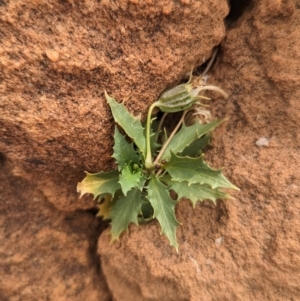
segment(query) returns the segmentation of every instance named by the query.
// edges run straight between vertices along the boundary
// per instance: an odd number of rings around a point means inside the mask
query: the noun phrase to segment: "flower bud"
[[[199,98],[199,96],[194,95],[196,94],[191,93],[193,89],[191,85],[191,84],[186,83],[188,84],[182,84],[174,87],[162,93],[160,97],[156,103],[156,107],[157,107],[163,112],[173,113],[185,110],[191,107]]]

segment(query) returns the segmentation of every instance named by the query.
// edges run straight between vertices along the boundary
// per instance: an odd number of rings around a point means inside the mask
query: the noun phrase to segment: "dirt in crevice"
[[[229,28],[235,24],[242,16],[245,12],[246,10],[251,9],[251,7],[253,4],[253,0],[229,0],[229,5],[230,9],[229,13],[225,19],[225,25]]]

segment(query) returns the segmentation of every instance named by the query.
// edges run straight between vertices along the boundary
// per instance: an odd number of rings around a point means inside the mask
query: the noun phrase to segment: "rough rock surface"
[[[108,1],[47,0],[19,1],[0,0],[0,161],[5,163],[0,171],[1,180],[0,185],[0,300],[87,300],[108,301],[110,297],[99,263],[96,247],[96,242],[102,228],[90,213],[83,211],[93,205],[91,198],[79,199],[75,185],[84,177],[83,170],[91,172],[110,169],[114,163],[111,159],[113,124],[111,114],[104,100],[103,93],[105,89],[119,101],[123,100],[130,111],[144,116],[148,107],[167,86],[181,79],[184,74],[210,56],[212,48],[225,37],[225,28],[223,20],[228,12],[227,1],[211,0],[204,2],[185,0],[176,1],[168,0],[130,0]]]
[[[0,150],[12,161],[14,174],[34,182],[53,204],[64,210],[91,207],[91,200],[78,200],[76,185],[83,177],[83,171],[95,172],[111,168],[113,163],[111,159],[113,122],[103,94],[105,89],[119,101],[125,100],[127,108],[135,114],[144,114],[149,106],[168,85],[178,80],[194,66],[210,55],[211,49],[221,41],[225,34],[224,18],[228,12],[227,1],[208,0],[204,2],[184,0],[179,1],[165,0],[76,1],[71,0],[53,1],[44,0],[26,1],[0,1],[1,66],[0,81]]]
[[[0,189],[1,193],[0,210],[0,301],[39,301],[43,300],[56,301],[70,300],[75,301],[89,300],[94,301],[110,301],[111,297],[99,265],[99,258],[96,253],[98,236],[103,227],[99,223],[92,214],[82,211],[77,211],[73,213],[67,213],[57,210],[46,198],[41,191],[37,190],[33,184],[19,177],[14,176],[9,173],[10,165],[8,161],[0,160]]]
[[[182,224],[177,235],[180,246],[178,254],[169,246],[165,237],[158,236],[159,228],[156,221],[142,227],[131,226],[129,235],[123,235],[119,243],[109,244],[109,235],[106,230],[100,237],[98,250],[101,255],[102,265],[109,287],[116,301],[131,300],[197,301],[202,300],[299,300],[300,292],[299,272],[300,268],[299,174],[300,158],[299,150],[300,144],[299,130],[300,110],[300,71],[299,67],[300,55],[300,8],[299,1],[243,1],[248,5],[240,19],[229,20],[228,32],[221,46],[221,51],[209,82],[220,86],[230,93],[229,100],[217,99],[211,103],[216,116],[229,118],[226,124],[216,131],[213,147],[205,156],[215,166],[225,166],[225,173],[241,190],[233,201],[221,202],[215,207],[200,203],[194,211],[186,200],[177,207],[177,217]],[[263,136],[268,143],[259,146],[255,143]]]
[[[148,107],[166,86],[179,80],[193,65],[197,65],[210,55],[212,48],[222,40],[225,34],[223,19],[228,12],[227,1],[159,0],[102,0],[16,1],[0,0],[0,192],[0,297],[4,300],[91,300],[109,301],[110,297],[101,268],[115,301],[267,300],[298,300],[300,293],[299,173],[299,166],[300,72],[298,67],[300,58],[300,4],[298,0],[258,0],[230,1],[239,8],[227,19],[227,33],[209,81],[224,88],[230,95],[229,100],[217,99],[211,103],[216,116],[229,118],[228,122],[216,131],[213,147],[205,156],[215,167],[224,166],[226,175],[242,190],[233,201],[219,202],[216,208],[209,203],[199,204],[193,209],[188,201],[183,201],[177,208],[177,217],[182,223],[177,235],[180,245],[179,254],[169,246],[166,238],[158,235],[159,227],[155,221],[143,227],[131,226],[129,236],[124,235],[118,243],[110,244],[107,231],[102,234],[98,246],[101,262],[96,254],[96,241],[102,227],[89,212],[73,210],[90,208],[92,199],[79,200],[75,190],[76,182],[83,178],[82,170],[95,171],[112,168],[112,118],[103,97],[104,89],[126,104],[131,113],[144,115]]]

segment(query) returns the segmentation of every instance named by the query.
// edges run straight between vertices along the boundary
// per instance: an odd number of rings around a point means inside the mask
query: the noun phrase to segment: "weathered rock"
[[[216,131],[212,148],[205,156],[215,167],[224,166],[226,175],[241,189],[235,200],[219,202],[216,208],[199,204],[194,211],[186,200],[177,207],[177,217],[182,224],[177,235],[180,246],[178,254],[169,246],[165,237],[159,236],[159,228],[156,222],[141,227],[131,226],[129,235],[123,235],[119,243],[109,244],[109,235],[106,230],[100,237],[98,250],[101,255],[103,270],[116,301],[129,300],[153,301],[158,300],[170,301],[229,300],[298,300],[300,293],[299,275],[300,265],[299,177],[300,154],[299,124],[300,114],[300,71],[299,67],[300,53],[300,8],[294,1],[256,1],[249,5],[243,15],[229,26],[227,35],[222,44],[221,51],[209,82],[220,86],[230,93],[229,100],[217,99],[211,103],[216,116],[229,118],[226,124]],[[262,137],[268,138],[269,146],[257,146],[256,141]]]
[[[0,249],[1,262],[0,267],[0,300],[4,301],[31,300],[29,301],[51,300],[55,301],[74,300],[109,301],[111,298],[104,278],[99,268],[99,258],[96,253],[97,238],[101,230],[101,225],[95,219],[93,215],[83,211],[79,211],[72,213],[67,213],[57,210],[46,198],[41,191],[37,190],[32,184],[18,177],[8,174],[9,164],[3,168],[3,159],[0,165]]]
[[[95,172],[112,168],[113,163],[111,159],[113,122],[103,96],[105,89],[119,101],[125,100],[127,108],[137,115],[144,114],[149,106],[168,85],[178,80],[194,66],[209,57],[212,48],[220,42],[225,33],[223,20],[228,12],[227,1],[210,0],[203,3],[198,1],[145,0],[98,1],[94,0],[80,1],[4,1],[0,3],[1,64],[0,83],[0,149],[12,161],[14,174],[35,183],[48,199],[58,207],[65,210],[91,207],[91,200],[78,200],[76,185],[83,177],[83,170]]]

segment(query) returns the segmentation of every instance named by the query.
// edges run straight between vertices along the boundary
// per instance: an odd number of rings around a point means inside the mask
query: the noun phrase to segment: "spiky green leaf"
[[[86,176],[83,180],[83,181],[78,183],[77,188],[77,192],[81,193],[80,197],[86,193],[88,193],[93,194],[94,198],[94,199],[98,196],[104,195],[108,193],[109,194],[114,195],[116,191],[117,190],[121,188],[119,182],[118,184],[119,178],[119,174],[117,170],[107,172],[91,173],[86,172]]]
[[[176,202],[171,199],[169,193],[168,187],[162,184],[157,177],[152,177],[149,182],[148,189],[148,195],[147,197],[152,206],[154,210],[154,216],[159,222],[161,226],[161,233],[165,234],[169,240],[171,245],[175,247],[178,251],[178,244],[176,238],[176,231],[177,227],[180,223],[176,220],[174,208],[175,209]]]
[[[118,166],[118,170],[121,170],[122,168],[125,164],[129,164],[131,162],[134,164],[140,164],[141,159],[139,155],[134,149],[133,143],[128,143],[125,138],[119,131],[117,127],[115,127],[114,140],[115,141],[114,146],[114,152],[112,156],[114,159],[115,157]]]
[[[193,142],[187,147],[183,150],[180,155],[184,157],[185,156],[193,157],[197,157],[201,155],[203,153],[203,149],[209,144],[211,138],[211,134],[208,133]]]
[[[218,188],[213,189],[211,186],[204,184],[199,184],[199,183],[188,185],[188,182],[184,181],[185,182],[173,182],[173,180],[170,188],[176,192],[178,196],[178,199],[185,198],[189,199],[193,202],[193,206],[194,208],[197,202],[197,201],[210,200],[212,200],[215,204],[217,199],[231,199],[230,195],[224,192]]]
[[[234,189],[238,190],[238,188],[229,181],[223,174],[221,169],[217,170],[211,168],[204,161],[202,156],[198,158],[183,157],[175,155],[172,151],[171,154],[171,158],[164,167],[173,179],[175,181],[181,182],[186,181],[190,184],[198,183],[210,185],[213,189],[216,188],[225,188]]]
[[[139,187],[144,184],[145,178],[142,174],[140,169],[136,169],[131,166],[132,165],[126,164],[122,170],[120,175],[119,178],[119,182],[122,188],[124,195],[126,195],[128,191],[135,187],[139,188],[141,191],[143,187]]]
[[[105,97],[111,109],[115,122],[119,124],[124,130],[127,134],[135,143],[139,149],[142,154],[145,154],[146,148],[146,143],[144,133],[144,128],[142,127],[140,119],[131,115],[122,103],[120,104],[117,102],[105,92]]]
[[[128,224],[133,223],[138,224],[138,215],[141,211],[142,197],[142,193],[139,189],[135,188],[128,192],[127,196],[122,195],[116,202],[114,206],[111,208],[110,212],[109,217],[112,221],[111,222],[111,229],[110,231],[112,236],[112,240],[118,239],[120,235],[123,231],[128,229]]]
[[[160,158],[163,160],[167,159],[171,157],[171,151],[175,154],[181,153],[183,150],[196,140],[198,139],[207,133],[211,131],[217,126],[221,124],[224,120],[216,120],[210,123],[206,124],[204,124],[196,123],[191,126],[186,126],[184,123],[178,133],[176,133],[171,141],[167,147],[162,157]]]

